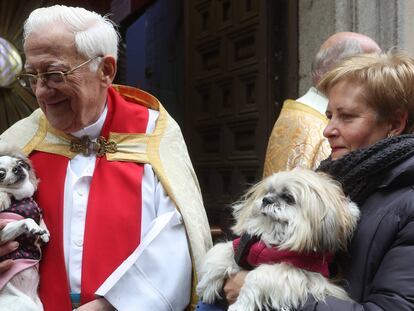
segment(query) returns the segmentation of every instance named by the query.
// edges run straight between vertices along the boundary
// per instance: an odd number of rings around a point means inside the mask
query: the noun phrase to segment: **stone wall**
[[[298,0],[299,8],[299,94],[303,94],[311,85],[310,72],[312,59],[318,50],[320,45],[331,35],[336,32],[343,31],[350,31],[362,33],[371,37],[378,42],[382,49],[386,50],[394,46],[407,49],[414,52],[414,22],[412,13],[414,12],[414,0]]]

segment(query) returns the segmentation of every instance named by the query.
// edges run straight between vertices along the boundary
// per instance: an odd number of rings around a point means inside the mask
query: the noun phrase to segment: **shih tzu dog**
[[[233,232],[241,237],[233,241],[216,244],[207,254],[201,270],[197,291],[204,302],[212,303],[219,298],[226,278],[242,269],[251,270],[247,275],[236,302],[229,307],[229,311],[278,310],[295,310],[303,306],[310,295],[318,301],[324,301],[325,297],[330,296],[345,300],[350,299],[344,290],[328,280],[328,265],[335,252],[340,249],[345,250],[359,219],[359,208],[346,198],[339,185],[325,174],[303,169],[295,169],[288,172],[279,172],[263,180],[251,188],[240,201],[233,206],[233,213],[236,220]]]
[[[0,257],[0,262],[10,258],[14,260],[12,267],[0,275],[0,310],[42,311],[43,307],[37,293],[39,280],[38,265],[41,255],[40,245],[49,241],[49,234],[41,216],[41,211],[32,197],[37,188],[37,180],[29,160],[16,148],[8,146],[2,143],[0,147],[0,219],[6,220],[7,224],[0,232],[0,244],[10,241],[19,241],[19,248],[10,254]]]

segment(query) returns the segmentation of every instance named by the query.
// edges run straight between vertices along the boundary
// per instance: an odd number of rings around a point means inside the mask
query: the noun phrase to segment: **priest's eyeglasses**
[[[20,85],[25,88],[29,90],[34,92],[36,88],[38,80],[39,79],[46,85],[49,87],[58,87],[66,82],[66,76],[71,74],[78,69],[86,65],[97,58],[103,56],[95,56],[80,64],[66,71],[52,71],[34,74],[24,73],[17,75],[16,77]]]

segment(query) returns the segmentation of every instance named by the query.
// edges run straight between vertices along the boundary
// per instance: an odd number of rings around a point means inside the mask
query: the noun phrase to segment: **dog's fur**
[[[17,200],[32,197],[37,188],[38,181],[37,180],[29,159],[22,154],[19,149],[2,143],[0,146],[0,213],[10,207],[12,197]],[[39,280],[38,265],[25,269],[13,276],[9,282],[0,291],[0,310],[21,311],[40,311],[44,309],[38,296],[37,291]],[[0,243],[3,243],[14,240],[23,233],[29,233],[38,236],[37,243],[39,248],[41,243],[47,243],[49,240],[49,234],[43,221],[38,225],[32,218],[23,218],[25,219],[10,221],[0,232]]]
[[[269,247],[276,246],[280,249],[294,251],[300,253],[317,252],[334,254],[339,249],[345,250],[348,242],[357,224],[359,213],[357,206],[346,198],[339,185],[325,174],[303,169],[296,169],[289,172],[279,172],[265,179],[254,186],[248,191],[241,201],[232,206],[236,223],[233,230],[236,235],[248,234],[256,236]],[[332,283],[320,274],[298,268],[286,263],[276,263],[274,264],[261,264],[249,273],[235,303],[229,306],[230,311],[249,311],[266,309],[279,310],[294,310],[301,307],[307,301],[309,294],[319,301],[323,301],[327,295],[346,300],[350,299],[344,290]],[[235,262],[232,242],[216,244],[207,254],[200,275],[197,291],[204,302],[212,303],[219,298],[226,278],[242,269]]]

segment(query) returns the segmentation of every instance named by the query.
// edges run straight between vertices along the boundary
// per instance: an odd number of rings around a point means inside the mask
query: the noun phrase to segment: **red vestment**
[[[144,165],[132,162],[108,161],[105,156],[97,158],[89,195],[84,236],[81,285],[81,304],[95,299],[94,293],[107,278],[139,245],[141,232],[141,210],[142,200],[141,185]],[[40,182],[36,197],[39,206],[43,209],[44,219],[51,235],[51,240],[44,250],[40,266],[40,280],[39,293],[46,311],[71,310],[71,304],[69,296],[69,288],[64,258],[63,237],[63,216],[64,186],[67,166],[69,159],[60,155],[38,151],[33,151],[30,156]],[[110,132],[123,133],[145,133],[148,121],[148,109],[141,105],[129,102],[120,96],[114,89],[110,88],[107,96],[108,113],[101,134],[107,140]]]

